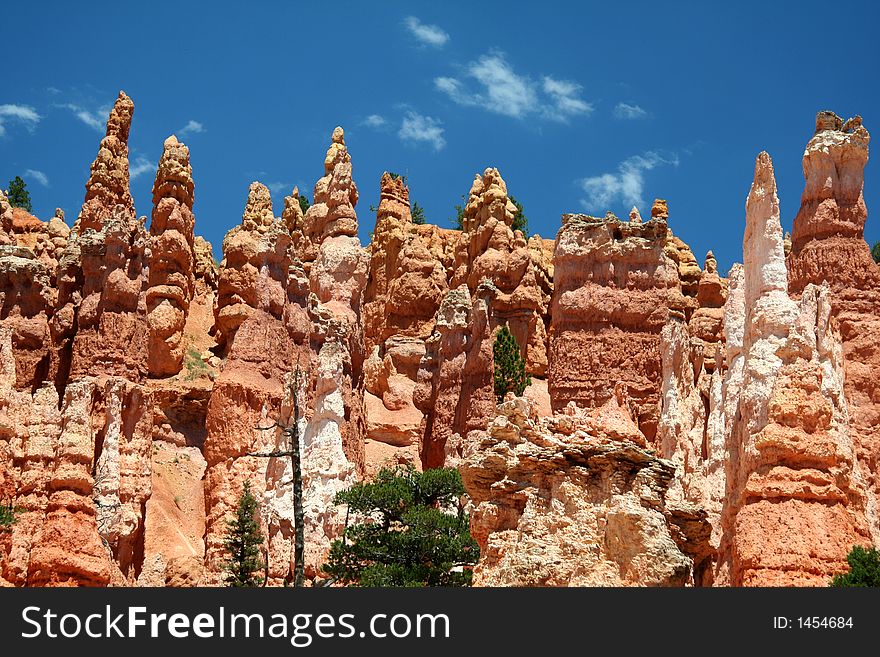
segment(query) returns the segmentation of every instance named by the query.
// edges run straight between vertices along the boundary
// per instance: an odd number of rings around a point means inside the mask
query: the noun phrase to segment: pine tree
[[[514,215],[513,221],[511,227],[513,231],[521,230],[525,238],[528,239],[529,235],[528,220],[524,213],[522,204],[519,202],[511,195],[508,199],[516,206],[517,211]]]
[[[493,347],[494,365],[494,390],[498,403],[502,403],[507,392],[512,392],[517,396],[521,396],[527,386],[531,384],[531,378],[525,374],[525,359],[522,357],[518,343],[506,324],[497,333]]]
[[[308,198],[305,193],[300,193],[298,197],[300,207],[304,215],[306,213],[311,205]]]
[[[873,259],[876,263],[880,264],[880,242],[876,242],[873,246],[871,250],[871,254]]]
[[[860,546],[854,546],[846,558],[850,568],[850,572],[834,576],[830,586],[835,587],[880,587],[880,552],[875,548],[866,549]]]
[[[479,559],[479,547],[469,532],[469,519],[460,500],[465,493],[459,472],[454,468],[441,468],[418,472],[412,466],[392,468],[383,468],[371,483],[361,482],[336,495],[336,504],[348,504],[348,511],[366,517],[364,522],[346,528],[342,539],[333,541],[327,563],[322,568],[336,582],[347,585],[379,587],[471,586],[472,577],[471,568]]]
[[[250,483],[245,482],[234,517],[227,522],[227,535],[223,542],[228,555],[223,567],[226,574],[225,580],[229,587],[256,587],[262,583],[262,578],[255,574],[261,569],[260,557],[261,547],[264,541],[256,516],[258,504],[251,490]]]
[[[419,202],[414,202],[412,208],[412,220],[414,224],[419,225],[424,225],[426,222],[423,208],[417,203]]]
[[[17,176],[12,180],[10,180],[7,195],[9,202],[11,206],[21,208],[32,213],[32,206],[29,193],[26,188],[26,184],[21,177]]]

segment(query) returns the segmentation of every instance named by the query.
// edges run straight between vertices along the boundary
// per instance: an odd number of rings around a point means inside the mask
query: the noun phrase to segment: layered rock
[[[486,427],[488,419],[494,416],[496,402],[493,385],[492,310],[498,291],[491,282],[485,281],[479,285],[473,298],[465,284],[449,291],[438,310],[434,332],[427,342],[427,351],[419,370],[419,385],[414,397],[416,405],[425,415],[425,424],[420,449],[423,468],[454,467],[458,461],[462,442],[470,432]]]
[[[51,325],[53,351],[50,374],[60,386],[67,377],[107,375],[124,377],[136,381],[142,380],[146,372],[148,334],[145,299],[148,236],[144,219],[137,219],[129,188],[128,150],[127,143],[134,106],[130,98],[121,92],[109,116],[106,131],[86,185],[86,197],[58,266],[58,303]]]
[[[639,426],[649,440],[654,440],[660,415],[661,364],[660,359],[660,334],[671,315],[684,319],[687,302],[680,285],[679,264],[668,256],[669,231],[665,218],[659,215],[646,222],[623,222],[610,214],[603,219],[582,215],[563,215],[563,225],[556,238],[553,299],[551,309],[548,386],[553,410],[558,411],[572,402],[591,409],[600,406],[609,399],[617,382],[624,382],[637,411]]]
[[[0,356],[3,371],[0,395],[0,448],[5,458],[4,487],[14,486],[16,506],[22,510],[12,530],[10,550],[1,563],[3,578],[16,585],[81,585],[133,584],[140,572],[143,556],[143,506],[150,493],[149,449],[151,425],[148,400],[143,399],[138,386],[120,378],[85,378],[67,385],[62,404],[53,385],[47,382],[34,393],[14,390],[14,359],[9,326],[0,328]]]
[[[806,146],[803,159],[805,186],[799,210],[794,220],[788,264],[791,293],[801,295],[808,284],[828,283],[833,315],[840,327],[844,354],[845,390],[851,430],[860,464],[868,482],[869,492],[875,503],[880,495],[880,467],[877,460],[880,453],[880,398],[876,370],[880,363],[880,351],[873,337],[880,328],[880,271],[873,261],[863,235],[867,212],[863,194],[864,170],[868,157],[870,136],[859,116],[844,121],[832,112],[818,112],[815,133]],[[870,524],[875,543],[880,541],[880,525],[875,519]]]
[[[843,365],[840,338],[832,319],[828,287],[806,286],[799,304],[788,297],[788,284],[776,186],[770,157],[763,152],[756,161],[754,182],[747,201],[743,284],[744,320],[742,382],[728,445],[727,498],[722,515],[722,535],[717,576],[719,583],[737,585],[826,585],[831,575],[846,568],[845,558],[853,544],[868,542],[868,501],[849,430],[847,406],[843,393]]]
[[[194,198],[194,186],[188,148],[173,135],[164,141],[164,148],[153,187],[153,202],[154,206],[150,228],[150,251],[148,288],[146,292],[147,320],[149,330],[148,359],[149,372],[153,376],[174,375],[180,371],[184,355],[183,330],[195,290],[194,232],[195,218],[192,212]]]
[[[363,363],[365,356],[363,320],[363,297],[370,259],[360,245],[355,207],[358,200],[358,190],[352,178],[351,158],[345,145],[343,129],[337,126],[332,135],[332,142],[324,162],[324,175],[315,185],[312,204],[304,216],[304,236],[317,247],[317,254],[309,269],[309,312],[312,318],[311,349],[314,354],[320,354],[323,344],[330,338],[337,339],[345,349],[342,395],[345,421],[340,428],[346,457],[360,472],[363,468],[365,431]]]
[[[426,353],[426,341],[433,331],[436,313],[447,290],[447,271],[442,254],[431,248],[433,239],[442,229],[426,225],[418,226],[412,222],[408,189],[403,178],[385,172],[380,181],[380,201],[375,228],[370,246],[370,267],[364,297],[364,334],[368,357],[364,364],[367,429],[366,457],[373,471],[386,464],[411,463],[420,468],[419,447],[422,431],[423,413],[412,403],[419,363]]]
[[[547,372],[547,315],[552,289],[551,278],[543,264],[541,240],[536,236],[530,246],[521,231],[512,229],[517,208],[510,199],[505,182],[496,168],[487,168],[482,175],[476,175],[463,211],[462,224],[464,231],[456,245],[454,271],[450,284],[451,289],[466,283],[472,295],[483,280],[489,281],[499,290],[493,302],[493,327],[507,324],[521,348],[529,375],[544,377]]]
[[[207,410],[204,452],[206,460],[205,487],[206,510],[205,547],[207,581],[219,582],[227,517],[234,509],[245,481],[251,481],[255,492],[272,494],[267,472],[270,460],[245,456],[250,452],[270,452],[274,448],[275,432],[259,430],[255,427],[272,427],[279,417],[285,392],[285,378],[298,364],[307,371],[310,363],[307,347],[309,327],[302,298],[291,298],[288,283],[291,261],[290,236],[282,222],[273,217],[269,189],[257,182],[251,184],[241,225],[230,230],[223,241],[224,257],[221,267],[215,313],[218,341],[225,354],[225,362],[212,390]],[[275,559],[270,564],[273,574],[282,579],[290,566]],[[271,536],[286,519],[266,517],[266,530]]]
[[[539,420],[532,403],[521,397],[499,405],[500,415],[491,422],[487,432],[474,432],[466,444],[461,469],[464,484],[472,499],[471,530],[482,551],[475,573],[475,585],[501,586],[682,586],[691,581],[695,561],[704,561],[708,524],[699,511],[670,509],[663,500],[675,468],[622,436],[642,434],[619,398],[612,401],[601,423],[590,422],[584,412],[571,407],[569,413]],[[613,414],[620,434],[608,435],[602,429]]]

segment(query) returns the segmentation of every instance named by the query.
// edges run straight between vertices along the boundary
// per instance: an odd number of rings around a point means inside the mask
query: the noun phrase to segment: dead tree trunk
[[[301,370],[297,364],[294,379],[293,402],[293,414],[292,423],[288,426],[281,425],[277,422],[269,427],[254,427],[262,431],[280,428],[285,441],[284,449],[270,452],[251,452],[246,455],[255,457],[272,458],[289,457],[291,461],[295,532],[294,541],[294,587],[304,586],[304,517],[302,493],[302,481],[299,428],[300,413],[299,400],[299,390],[301,375]],[[267,571],[268,569],[268,552],[267,554]]]

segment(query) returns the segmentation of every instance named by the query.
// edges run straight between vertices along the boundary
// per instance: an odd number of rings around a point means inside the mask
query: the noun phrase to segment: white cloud
[[[618,119],[638,119],[647,116],[647,112],[638,105],[633,105],[623,102],[619,102],[615,107],[613,111],[614,117]]]
[[[478,106],[487,111],[515,118],[522,118],[533,113],[552,120],[566,121],[572,116],[589,114],[592,110],[592,105],[580,97],[582,87],[576,83],[544,76],[540,86],[528,76],[517,74],[506,60],[503,53],[493,51],[466,65],[466,75],[478,83],[478,90],[469,89],[465,83],[455,77],[437,77],[434,81],[436,89],[447,95],[453,102],[465,106]]]
[[[44,172],[38,170],[28,169],[25,172],[25,176],[31,178],[35,180],[44,187],[49,187],[49,180],[47,176]]]
[[[587,211],[600,212],[607,210],[613,201],[618,200],[627,205],[644,205],[643,193],[645,173],[661,165],[670,165],[677,166],[679,162],[676,154],[662,154],[656,151],[648,151],[641,155],[630,157],[619,164],[617,172],[604,174],[582,179],[580,183],[587,197],[581,201]]]
[[[183,136],[190,134],[196,134],[206,132],[203,124],[197,121],[191,119],[184,127],[180,128],[177,132],[178,135]]]
[[[589,114],[593,108],[591,104],[579,97],[582,87],[578,84],[564,80],[557,80],[546,75],[543,79],[543,90],[553,101],[552,106],[543,108],[545,115],[555,120],[565,121],[568,117],[580,114]]]
[[[36,127],[42,117],[36,112],[34,108],[26,105],[8,104],[2,104],[0,107],[0,136],[4,135],[6,131],[5,124],[9,121],[14,121],[23,123],[30,132]]]
[[[107,118],[113,106],[102,107],[95,110],[90,110],[79,105],[71,103],[59,105],[73,112],[74,116],[84,124],[101,133],[105,133]]]
[[[290,193],[293,187],[292,183],[284,182],[267,182],[263,183],[273,194],[286,193]]]
[[[387,122],[383,116],[376,114],[371,114],[363,121],[363,125],[373,128],[379,128],[385,126]]]
[[[155,173],[157,165],[146,158],[142,156],[138,156],[130,166],[130,178],[132,181],[144,174],[149,173]]]
[[[438,120],[429,116],[421,115],[411,110],[406,113],[403,119],[398,134],[399,138],[406,142],[426,142],[431,144],[436,151],[442,150],[446,143],[443,136],[444,130]]]
[[[439,48],[445,45],[449,39],[449,34],[436,25],[428,25],[423,23],[417,18],[413,16],[409,16],[404,19],[404,24],[411,34],[419,41],[424,44]]]

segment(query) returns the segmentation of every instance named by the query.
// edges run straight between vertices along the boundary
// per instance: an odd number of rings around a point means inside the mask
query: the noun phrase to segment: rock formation
[[[241,223],[226,234],[219,267],[210,244],[194,234],[194,185],[187,146],[167,138],[153,188],[152,222],[137,217],[129,188],[128,139],[134,105],[122,92],[109,116],[78,219],[69,229],[60,210],[47,222],[15,207],[0,192],[0,501],[10,499],[20,510],[11,531],[0,534],[0,585],[189,586],[221,583],[226,523],[247,480],[258,495],[269,586],[291,583],[294,571],[293,473],[286,430],[298,415],[304,510],[305,574],[313,582],[347,519],[334,495],[388,465],[459,467],[470,498],[472,531],[483,552],[474,574],[478,585],[826,585],[853,545],[880,545],[877,385],[880,275],[862,235],[867,216],[862,189],[869,137],[858,116],[847,121],[822,111],[804,156],[806,187],[791,237],[782,234],[772,163],[761,153],[747,202],[743,260],[724,279],[710,250],[701,269],[690,248],[670,231],[667,201],[656,199],[647,222],[634,207],[626,220],[566,214],[554,243],[512,229],[517,209],[497,168],[476,176],[462,212],[462,231],[413,223],[405,178],[383,174],[373,238],[365,249],[358,238],[357,190],[343,130],[334,130],[311,206],[303,213],[298,188],[285,198],[281,218],[275,218],[269,189],[256,181],[250,187]],[[502,324],[511,326],[533,380],[521,398],[495,399],[492,339]]]
[[[411,463],[420,468],[419,448],[422,434],[423,413],[414,405],[413,396],[419,364],[426,352],[426,342],[434,329],[436,313],[447,290],[447,267],[452,262],[435,246],[446,241],[452,232],[426,225],[418,226],[412,222],[408,189],[403,178],[385,172],[380,180],[380,199],[375,228],[370,246],[370,266],[364,297],[364,327],[367,358],[364,365],[367,426],[366,459],[376,468],[384,464]]]
[[[806,183],[798,213],[794,220],[788,264],[791,293],[801,295],[808,284],[828,283],[833,316],[839,325],[843,342],[845,394],[849,413],[849,422],[857,453],[874,505],[880,497],[880,437],[880,392],[875,372],[880,363],[880,351],[873,337],[880,328],[880,270],[873,261],[863,235],[867,212],[863,194],[864,174],[870,137],[859,116],[844,121],[832,112],[818,112],[815,133],[804,151],[803,170]],[[880,541],[880,525],[875,517],[870,523],[874,542]]]
[[[153,193],[154,206],[150,228],[150,251],[148,289],[146,293],[147,319],[149,329],[148,364],[150,374],[154,376],[173,375],[180,371],[184,355],[183,332],[188,312],[195,290],[195,267],[193,250],[195,217],[192,212],[194,197],[194,186],[188,148],[172,136],[165,140],[163,154],[159,162]]]
[[[503,403],[487,432],[475,432],[466,444],[460,471],[474,506],[471,516],[471,531],[481,547],[481,559],[475,570],[475,584],[486,586],[682,586],[691,581],[696,553],[688,554],[683,550],[704,549],[709,524],[699,516],[671,510],[663,500],[675,468],[619,435],[606,435],[600,423],[591,422],[576,410],[540,421],[532,404],[523,397]],[[632,435],[641,435],[637,425],[615,398],[606,416]]]
[[[788,282],[775,181],[770,157],[764,152],[756,160],[755,177],[746,206],[746,231],[744,239],[744,300],[743,371],[737,410],[728,442],[727,497],[722,516],[722,536],[718,572],[719,583],[737,585],[823,585],[845,566],[845,558],[853,544],[868,542],[867,501],[861,473],[854,454],[843,387],[842,347],[831,313],[828,287],[806,286],[799,304],[788,296]]]
[[[672,314],[684,319],[686,302],[682,291],[678,264],[668,256],[669,230],[663,213],[656,213],[649,222],[623,222],[612,215],[600,219],[584,215],[563,215],[563,224],[557,236],[554,260],[554,287],[551,311],[548,385],[553,410],[558,411],[573,401],[581,407],[598,408],[609,399],[616,382],[625,382],[629,396],[637,408],[638,425],[649,440],[654,440],[660,415],[660,333]]]
[[[51,325],[53,353],[50,375],[59,383],[68,376],[104,375],[119,376],[140,381],[146,373],[148,331],[145,308],[146,251],[148,238],[144,220],[137,219],[129,187],[128,149],[127,142],[135,104],[121,91],[108,119],[106,131],[86,185],[86,197],[58,266],[58,303]]]
[[[514,231],[512,227],[517,209],[509,197],[506,184],[497,169],[487,168],[482,175],[476,175],[463,211],[462,224],[464,231],[456,245],[454,271],[449,287],[454,288],[466,283],[472,295],[482,281],[488,280],[499,290],[493,302],[493,328],[506,323],[522,349],[528,374],[544,377],[547,371],[547,343],[546,324],[552,284],[540,256],[541,248],[539,236],[531,247],[521,231]]]

